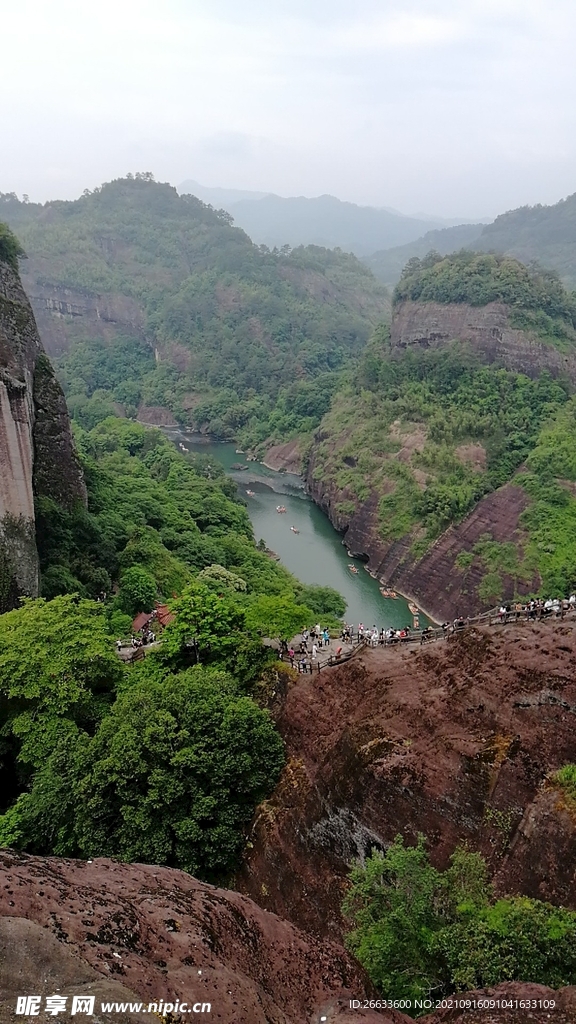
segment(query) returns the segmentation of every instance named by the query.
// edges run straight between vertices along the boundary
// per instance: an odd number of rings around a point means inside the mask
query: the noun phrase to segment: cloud
[[[4,52],[0,72],[0,89],[12,100],[0,106],[0,137],[3,141],[0,188],[43,198],[72,195],[127,170],[148,169],[175,183],[191,176],[208,184],[299,194],[333,193],[352,200],[416,210],[475,216],[525,202],[552,201],[576,188],[576,65],[572,52],[576,12],[569,0],[459,0],[274,0],[163,0],[90,0],[81,6],[71,0],[22,0],[3,11]]]

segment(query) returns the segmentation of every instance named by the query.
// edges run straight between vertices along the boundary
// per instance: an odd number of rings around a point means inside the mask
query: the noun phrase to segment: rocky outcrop
[[[167,408],[160,406],[151,406],[141,405],[138,410],[137,421],[144,424],[149,425],[178,428],[178,424],[175,420],[174,414]]]
[[[83,478],[74,450],[64,397],[40,342],[31,308],[17,274],[8,264],[0,262],[0,463],[2,470],[0,474],[0,612],[14,606],[20,595],[37,596],[39,571],[35,539],[34,498],[41,496],[51,497],[63,506],[86,500]]]
[[[488,363],[496,363],[508,369],[523,373],[534,378],[545,369],[555,376],[567,374],[572,381],[576,381],[576,355],[564,353],[526,331],[516,329],[510,325],[510,307],[502,303],[493,302],[481,307],[460,303],[446,304],[406,300],[395,305],[391,327],[391,344],[393,349],[415,350],[442,347],[451,341],[458,340],[470,343],[476,352],[481,353]]]
[[[224,1024],[410,1024],[411,1019],[399,1011],[362,1009],[363,1000],[375,997],[360,968],[334,943],[315,940],[237,893],[208,886],[179,871],[139,865],[126,865],[103,859],[87,862],[23,856],[4,850],[0,860],[0,1024],[16,1024],[24,1018],[16,1012],[18,998],[29,994],[39,997],[37,1024],[83,1019],[71,1013],[73,996],[94,998],[94,1024],[143,1024],[157,1018],[175,1024],[194,1019],[216,1020]],[[553,1024],[570,1024],[576,1011],[576,990],[570,987],[555,991],[536,984],[505,983],[468,996],[477,999],[554,1001]],[[423,1024],[491,1024],[486,1011],[446,1008],[421,1019]],[[524,1024],[527,1013],[511,1010],[498,1013],[498,1024]],[[549,1024],[550,1010],[535,1008],[528,1015],[533,1024]],[[57,995],[65,1004],[55,1017],[46,1012],[46,998]],[[111,1009],[110,1004],[124,1004],[123,1009]]]
[[[36,258],[31,261],[32,270],[24,268],[22,277],[46,351],[51,355],[58,355],[67,350],[73,337],[88,337],[108,340],[117,337],[119,329],[133,336],[144,337],[145,312],[135,299],[121,294],[97,294],[87,290],[73,289],[64,286],[41,284],[43,267],[41,259]]]
[[[209,1003],[211,1008],[202,1019],[218,1020],[222,1024],[314,1024],[321,1019],[346,1024],[354,1022],[404,1024],[404,1014],[349,1011],[349,1000],[372,994],[364,974],[339,945],[313,939],[241,895],[202,883],[184,872],[167,868],[122,864],[104,859],[85,862],[27,856],[6,851],[0,853],[0,967],[0,1022],[13,1021],[17,995],[95,995],[95,1020],[152,1020],[154,1014],[99,1015],[101,1001],[160,1003]],[[190,1010],[163,1017],[174,1022],[194,1018]],[[69,1011],[57,1018],[69,1020]]]
[[[574,621],[465,630],[461,636],[415,650],[380,648],[362,653],[342,667],[324,670],[318,675],[297,677],[276,717],[287,746],[288,765],[272,798],[260,809],[251,838],[253,846],[236,884],[262,906],[317,934],[339,938],[343,929],[340,906],[350,862],[390,843],[399,832],[412,843],[420,832],[427,837],[433,863],[444,868],[458,843],[485,855],[499,893],[517,892],[576,909],[576,820],[551,782],[551,774],[562,765],[576,761],[576,641]]]
[[[262,460],[262,464],[271,470],[282,471],[298,475],[302,469],[302,452],[299,438],[294,440],[272,446],[268,448]]]

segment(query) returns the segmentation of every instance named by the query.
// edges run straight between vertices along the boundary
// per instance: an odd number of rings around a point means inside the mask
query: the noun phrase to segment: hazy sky
[[[523,203],[552,202],[576,190],[576,5],[570,0],[221,0],[22,0],[2,7],[0,191],[27,192],[33,200],[76,197],[82,190],[131,171],[151,169],[157,178],[177,184],[190,176],[204,184],[273,191],[286,195],[331,193],[352,201],[451,216],[489,216]]]

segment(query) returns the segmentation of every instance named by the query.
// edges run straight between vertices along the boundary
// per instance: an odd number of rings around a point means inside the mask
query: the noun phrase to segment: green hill
[[[388,295],[356,257],[315,247],[273,251],[254,245],[243,231],[233,227],[229,216],[144,175],[112,181],[72,202],[22,203],[13,194],[0,196],[0,217],[15,230],[28,256],[22,272],[42,330],[54,335],[51,351],[67,351],[58,364],[72,412],[88,426],[120,405],[132,415],[141,405],[168,407],[181,422],[229,437],[244,427],[258,428],[263,433],[280,395],[287,391],[291,405],[305,410],[296,420],[317,419],[309,392],[323,375],[332,375],[360,352],[373,328],[389,309]]]
[[[556,273],[534,266],[528,267],[515,258],[503,255],[478,253],[462,250],[445,257],[433,252],[421,260],[414,256],[407,264],[392,296],[395,305],[406,298],[417,302],[464,303],[480,307],[492,302],[505,303],[510,309],[510,326],[530,331],[563,350],[576,347],[576,295],[565,289]]]
[[[555,270],[568,287],[576,288],[576,193],[552,205],[525,206],[502,214],[491,224],[483,229],[476,247],[486,251],[493,250],[515,256],[526,263],[537,261],[545,267]]]
[[[420,238],[403,245],[376,252],[362,259],[379,280],[391,288],[399,279],[406,263],[414,257],[421,258],[433,251],[446,255],[456,249],[465,248],[514,256],[527,265],[535,261],[548,269],[556,271],[567,288],[576,288],[576,193],[553,205],[525,206],[499,215],[492,224],[463,225],[428,232]]]

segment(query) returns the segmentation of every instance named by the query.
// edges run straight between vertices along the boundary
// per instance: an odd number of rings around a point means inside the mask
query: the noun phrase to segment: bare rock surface
[[[444,868],[456,846],[464,842],[486,857],[499,893],[521,893],[576,909],[576,823],[550,776],[565,763],[576,761],[576,639],[572,621],[465,630],[461,636],[417,649],[380,648],[363,652],[345,665],[296,679],[276,717],[288,749],[289,763],[272,798],[260,808],[255,824],[250,855],[237,879],[237,885],[260,904],[316,934],[340,938],[344,927],[339,910],[350,862],[390,843],[399,832],[412,843],[420,832],[427,836],[433,862]]]
[[[274,445],[267,450],[262,462],[268,468],[277,471],[283,471],[297,475],[300,474],[302,467],[302,456],[299,439],[295,439],[286,443]]]
[[[393,348],[414,349],[438,348],[455,339],[470,342],[487,360],[534,378],[543,370],[548,370],[554,376],[566,373],[572,380],[576,379],[576,356],[572,353],[564,353],[527,331],[517,329],[510,325],[510,307],[500,302],[492,302],[482,306],[474,306],[464,303],[419,302],[405,299],[394,307],[391,329],[391,341]]]
[[[200,1018],[228,1024],[313,1024],[325,1015],[327,1022],[405,1024],[404,1014],[349,1011],[349,1000],[367,997],[367,979],[339,945],[313,939],[241,895],[207,885],[178,870],[140,865],[128,865],[105,859],[88,862],[36,857],[5,851],[0,852],[0,981],[0,1022],[13,1022],[17,995],[95,994],[97,1007],[103,1001],[177,1002],[211,1003],[211,1013]],[[149,1014],[127,1013],[124,1020],[155,1019]],[[98,1019],[122,1021],[121,1014],[100,1015]]]
[[[31,308],[17,272],[6,263],[0,261],[0,613],[16,605],[20,596],[38,596],[39,570],[35,536],[34,497],[48,497],[65,506],[87,501],[81,470],[74,451],[69,419],[63,394],[41,344]]]

